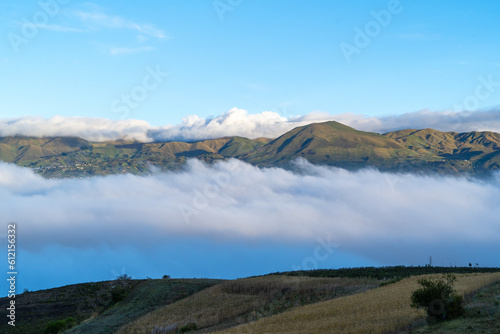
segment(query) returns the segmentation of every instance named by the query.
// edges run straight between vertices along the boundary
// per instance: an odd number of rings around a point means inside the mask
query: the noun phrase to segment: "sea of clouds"
[[[317,238],[328,235],[344,251],[382,262],[400,259],[401,263],[417,255],[425,259],[429,254],[458,257],[466,261],[473,255],[483,263],[494,262],[499,250],[500,231],[499,178],[495,177],[487,181],[462,177],[424,176],[384,173],[370,169],[353,172],[335,168],[312,165],[304,160],[297,160],[293,171],[279,168],[259,168],[237,160],[230,160],[209,166],[197,160],[190,160],[185,169],[179,172],[155,173],[149,176],[118,175],[85,179],[45,179],[28,169],[5,163],[0,163],[0,199],[2,203],[2,217],[4,221],[19,222],[24,247],[32,251],[52,245],[86,249],[104,246],[113,248],[124,244],[146,249],[170,238],[198,238],[247,242],[260,241],[277,244],[314,243]]]
[[[217,138],[228,136],[240,136],[250,138],[266,137],[275,138],[296,127],[314,123],[334,120],[355,128],[359,130],[383,133],[407,128],[414,129],[432,128],[437,130],[461,132],[474,131],[491,131],[500,132],[500,111],[495,109],[472,112],[440,111],[433,111],[425,110],[392,116],[370,117],[348,113],[333,115],[325,113],[315,112],[300,116],[285,117],[275,112],[267,111],[255,114],[250,114],[245,110],[234,108],[222,114],[211,118],[204,118],[194,115],[185,117],[178,125],[152,126],[147,121],[131,119],[115,120],[101,118],[69,117],[56,116],[48,119],[37,117],[26,117],[7,119],[0,119],[0,137],[18,135],[41,137],[62,136],[78,136],[91,141],[102,141],[126,138],[147,142],[156,141],[191,140],[199,140]]]

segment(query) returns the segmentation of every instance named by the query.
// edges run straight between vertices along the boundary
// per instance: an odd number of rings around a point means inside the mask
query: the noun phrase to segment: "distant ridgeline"
[[[475,267],[455,267],[431,266],[428,265],[424,266],[398,266],[376,267],[364,267],[352,268],[330,269],[303,270],[286,272],[280,272],[269,274],[270,275],[302,276],[309,277],[340,277],[359,278],[361,277],[377,279],[385,279],[404,278],[417,275],[432,274],[446,274],[450,273],[457,274],[480,273],[489,273],[500,272],[500,268],[492,267],[480,267],[476,265]]]
[[[470,132],[466,133],[444,132],[430,129],[418,130],[407,129],[383,134],[359,131],[337,122],[333,121],[298,127],[275,139],[260,138],[250,139],[239,137],[230,137],[192,142],[146,143],[131,141],[90,142],[81,138],[70,137],[37,138],[16,136],[0,138],[0,160],[32,168],[38,173],[47,177],[83,177],[123,173],[148,174],[152,165],[162,170],[179,169],[189,158],[196,158],[209,163],[230,158],[235,158],[259,166],[273,166],[288,167],[293,160],[300,157],[307,159],[310,163],[334,166],[352,170],[367,167],[374,167],[382,171],[451,174],[462,174],[485,175],[500,168],[500,134],[492,132]]]

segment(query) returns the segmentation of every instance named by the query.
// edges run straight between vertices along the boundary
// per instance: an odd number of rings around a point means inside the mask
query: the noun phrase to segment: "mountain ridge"
[[[431,129],[405,129],[382,134],[357,130],[338,122],[330,121],[297,127],[273,139],[262,138],[252,139],[235,136],[189,142],[177,141],[159,142],[121,141],[93,142],[77,137],[49,137],[41,138],[18,136],[0,138],[0,160],[35,169],[40,174],[50,177],[76,177],[125,173],[141,174],[148,173],[152,164],[163,170],[179,169],[189,158],[196,158],[209,163],[230,158],[236,158],[255,165],[265,167],[276,166],[285,167],[292,161],[298,158],[303,158],[314,164],[328,165],[349,169],[372,167],[385,171],[422,172],[430,172],[442,174],[483,174],[500,169],[500,133],[485,131],[475,131],[459,133],[451,131],[447,132]]]

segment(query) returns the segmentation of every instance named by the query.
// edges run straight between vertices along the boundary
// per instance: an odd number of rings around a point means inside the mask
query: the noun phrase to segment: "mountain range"
[[[360,131],[334,121],[299,126],[275,139],[264,138],[250,139],[236,136],[192,142],[184,142],[176,141],[147,143],[129,140],[101,142],[92,142],[76,137],[50,137],[40,138],[17,136],[0,138],[0,160],[18,165],[32,168],[38,173],[48,177],[82,177],[123,173],[148,174],[153,165],[163,170],[179,169],[189,158],[197,158],[209,163],[230,158],[236,158],[258,166],[269,167],[273,166],[288,167],[294,159],[303,158],[312,163],[339,167],[352,170],[367,167],[377,168],[383,171],[416,172],[427,172],[443,174],[486,174],[500,168],[500,134],[493,132],[446,132],[430,129],[408,129],[382,134]]]

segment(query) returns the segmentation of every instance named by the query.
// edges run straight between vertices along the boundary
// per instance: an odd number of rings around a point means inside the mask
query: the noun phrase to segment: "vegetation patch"
[[[463,297],[457,294],[453,286],[456,281],[456,275],[448,274],[440,278],[433,277],[431,278],[423,278],[418,280],[418,283],[421,287],[413,292],[411,297],[412,307],[419,308],[425,308],[428,316],[428,321],[440,321],[458,318],[464,314],[463,301]]]
[[[489,273],[500,272],[500,268],[476,267],[478,268],[468,267],[450,267],[428,266],[389,266],[385,267],[364,267],[352,268],[330,269],[306,270],[299,271],[281,272],[270,274],[271,275],[304,276],[311,277],[348,277],[355,278],[364,277],[383,280],[397,278],[404,278],[417,275],[438,274],[449,274],[447,273],[458,274]]]
[[[436,322],[410,330],[406,333],[422,334],[433,333],[453,334],[458,333],[494,333],[498,332],[498,325],[500,321],[500,280],[481,289],[478,293],[466,295],[465,314],[461,317],[453,320],[442,322]]]
[[[57,320],[49,322],[45,327],[43,331],[44,334],[58,334],[63,332],[75,326],[76,322],[74,318],[73,317],[69,317],[64,320]]]
[[[208,332],[224,329],[277,314],[306,305],[344,296],[359,293],[375,288],[380,284],[376,280],[364,278],[353,279],[341,278],[321,278],[274,276],[264,276],[228,281],[205,290],[172,304],[166,306],[146,315],[135,321],[120,328],[119,333],[140,333],[149,334],[156,327],[166,324],[179,323],[179,324],[196,323],[199,331]]]
[[[419,287],[418,280],[424,278],[430,278],[434,277],[429,275],[425,277],[412,277],[404,279],[399,282],[365,292],[299,307],[286,312],[265,318],[222,331],[219,333],[283,333],[287,332],[302,333],[389,333],[399,332],[414,326],[421,325],[425,318],[425,311],[411,307],[411,293]],[[491,274],[463,274],[457,275],[456,288],[459,295],[464,296],[492,283],[500,280],[500,272]]]

